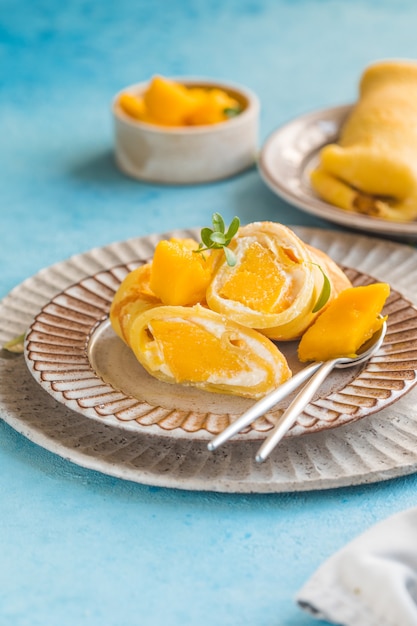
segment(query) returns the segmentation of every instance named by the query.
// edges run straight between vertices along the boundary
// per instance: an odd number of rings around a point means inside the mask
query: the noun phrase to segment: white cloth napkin
[[[375,525],[332,556],[316,571],[298,593],[296,599],[300,607],[315,617],[343,626],[417,626],[417,507],[397,514]]]

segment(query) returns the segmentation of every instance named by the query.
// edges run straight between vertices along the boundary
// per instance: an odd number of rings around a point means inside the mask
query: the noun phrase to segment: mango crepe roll
[[[358,101],[343,124],[338,142],[326,146],[321,150],[319,166],[311,173],[311,183],[318,195],[328,202],[348,211],[353,211],[390,220],[407,221],[417,217],[417,63],[396,61],[378,62],[366,69],[360,81]]]
[[[126,343],[130,325],[132,320],[141,312],[148,309],[162,304],[160,300],[153,292],[150,287],[151,271],[151,264],[147,263],[130,272],[124,279],[117,290],[112,302],[109,315],[110,321],[113,329],[120,338]]]
[[[272,390],[292,375],[285,358],[273,342],[254,330],[244,327],[198,304],[192,307],[176,306],[163,306],[154,308],[137,315],[129,329],[129,344],[138,360],[151,375],[160,380],[169,383],[178,383],[213,392],[237,395],[257,399]]]
[[[206,294],[207,305],[213,310],[241,324],[258,330],[274,340],[292,340],[298,338],[314,320],[321,311],[316,310],[326,279],[329,292],[324,305],[331,301],[340,291],[351,286],[350,282],[343,272],[326,254],[306,245],[288,228],[280,224],[271,222],[256,222],[242,227],[229,246],[236,256],[236,264],[231,268],[222,257]]]

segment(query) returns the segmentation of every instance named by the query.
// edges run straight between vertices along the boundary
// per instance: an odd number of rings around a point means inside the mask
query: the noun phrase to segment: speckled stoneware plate
[[[409,222],[394,222],[360,214],[347,212],[322,200],[316,195],[309,182],[309,173],[317,165],[319,152],[323,146],[337,140],[342,123],[351,109],[351,104],[313,112],[299,117],[280,127],[270,135],[262,147],[258,163],[260,175],[273,192],[291,204],[309,213],[332,222],[349,228],[391,237],[395,236],[417,241],[417,221]]]
[[[56,296],[42,308],[28,331],[25,346],[25,357],[30,371],[39,384],[58,401],[89,418],[154,435],[207,440],[220,432],[254,403],[250,400],[228,395],[210,393],[181,385],[168,384],[151,377],[137,361],[132,352],[114,333],[108,319],[109,307],[120,282],[129,272],[140,264],[141,260],[130,264],[120,265],[85,278]],[[388,330],[383,346],[374,357],[359,367],[334,370],[316,396],[300,416],[289,434],[299,435],[336,427],[367,416],[398,400],[417,380],[417,332],[417,310],[396,291],[392,291],[383,313],[388,315]],[[261,439],[274,425],[288,403],[287,398],[236,438],[246,440]],[[296,358],[296,342],[278,344],[286,356],[294,374],[304,366]],[[376,281],[367,275],[352,269],[344,268],[354,285],[368,284]],[[404,349],[407,344],[407,366]]]
[[[266,462],[260,465],[254,461],[261,434],[227,443],[215,453],[209,452],[201,433],[185,432],[185,436],[173,436],[174,430],[165,430],[160,426],[127,427],[119,421],[111,424],[103,417],[91,419],[45,392],[31,374],[22,356],[12,357],[3,350],[0,354],[0,416],[13,428],[41,446],[77,464],[121,478],[152,485],[189,489],[244,493],[310,490],[377,481],[414,472],[417,468],[417,390],[411,388],[415,381],[417,324],[409,322],[415,319],[415,310],[407,301],[417,302],[417,287],[414,277],[417,270],[417,252],[408,246],[358,235],[295,227],[295,231],[307,242],[328,252],[337,262],[352,269],[352,276],[371,276],[390,283],[394,293],[389,303],[390,324],[389,341],[373,365],[378,371],[380,362],[391,361],[390,373],[381,379],[376,400],[374,383],[365,385],[371,392],[370,405],[385,401],[388,395],[402,393],[398,400],[361,419],[306,435],[287,437]],[[97,276],[102,275],[107,291],[104,299],[102,286],[97,295],[104,319],[114,285],[113,271],[119,277],[138,259],[150,257],[160,238],[194,236],[197,230],[179,231],[125,241],[90,251],[44,269],[15,288],[0,304],[0,339],[1,345],[28,328],[50,304],[73,287],[95,284]],[[98,343],[102,342],[100,322],[95,326],[98,316],[94,310],[90,324],[96,331],[81,332],[80,338],[84,345],[89,332]],[[111,282],[107,283],[109,268],[120,268],[111,270]],[[392,392],[392,380],[397,380],[398,386]],[[351,393],[358,393],[355,379]],[[104,338],[109,329],[103,328]],[[408,372],[405,380],[402,371]],[[412,390],[403,394],[404,388]]]

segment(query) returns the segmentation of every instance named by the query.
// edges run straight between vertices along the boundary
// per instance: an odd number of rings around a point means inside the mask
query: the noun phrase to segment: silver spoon
[[[277,403],[286,397],[327,363],[333,363],[332,367],[328,371],[326,375],[335,367],[347,367],[364,361],[372,355],[381,345],[385,335],[386,329],[385,321],[380,330],[369,340],[361,347],[360,352],[355,359],[337,359],[333,361],[325,362],[316,362],[309,365],[300,371],[287,381],[258,401],[223,431],[216,436],[213,440],[208,443],[208,450],[213,451],[242,430],[256,419],[265,413]],[[284,433],[289,429],[292,424],[290,424]]]
[[[261,446],[255,458],[257,462],[264,462],[277,445],[295,422],[297,418],[312,398],[317,390],[329,374],[335,367],[340,368],[347,368],[361,363],[369,359],[380,347],[384,339],[386,332],[386,322],[384,321],[380,329],[366,342],[361,346],[357,356],[352,358],[346,357],[342,357],[322,362],[314,375],[305,386],[297,395],[281,416],[274,428]]]

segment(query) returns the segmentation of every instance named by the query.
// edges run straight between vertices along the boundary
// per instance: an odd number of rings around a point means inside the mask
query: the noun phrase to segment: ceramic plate
[[[343,122],[350,110],[351,105],[347,105],[322,110],[301,116],[279,128],[269,136],[261,150],[258,164],[261,177],[271,190],[291,204],[311,214],[337,224],[366,232],[417,240],[417,221],[409,222],[394,222],[359,214],[348,212],[325,202],[316,195],[309,182],[309,173],[318,164],[318,155],[322,147],[337,140]]]
[[[76,464],[120,478],[151,485],[187,489],[242,493],[258,493],[311,490],[374,482],[417,471],[417,387],[401,396],[398,401],[363,419],[303,436],[287,437],[266,462],[260,465],[253,461],[260,441],[240,440],[229,442],[214,453],[208,451],[206,442],[200,438],[148,435],[146,430],[110,424],[104,419],[91,419],[46,393],[30,373],[22,355],[16,357],[0,350],[0,415],[8,425],[42,447]],[[196,231],[177,231],[122,242],[95,249],[44,269],[15,288],[0,304],[0,345],[27,329],[42,310],[60,294],[89,277],[104,274],[111,268],[128,266],[136,260],[149,257],[160,238],[193,236]],[[410,247],[374,238],[316,229],[293,227],[302,239],[327,252],[340,264],[389,282],[399,295],[398,302],[401,309],[405,300],[417,301],[417,252]],[[414,342],[410,326],[410,341],[397,346],[398,352],[392,371],[408,370],[408,387],[413,385],[415,362]],[[401,334],[406,319],[398,323],[396,330]],[[390,373],[387,384],[389,389],[392,377]],[[381,385],[380,395],[387,393]]]
[[[137,361],[132,352],[115,334],[109,322],[108,313],[112,299],[123,278],[133,269],[145,261],[141,259],[133,263],[117,266],[88,277],[60,293],[44,306],[29,329],[25,345],[25,357],[30,371],[40,385],[58,401],[81,414],[110,424],[141,431],[149,435],[207,439],[220,432],[254,403],[250,400],[228,395],[210,393],[181,385],[168,384],[152,378]],[[414,364],[417,360],[417,310],[396,291],[392,291],[383,313],[388,315],[388,330],[383,346],[377,354],[363,365],[352,368],[334,370],[322,386],[315,399],[306,407],[289,434],[298,435],[341,426],[380,410],[400,398],[417,380]],[[288,403],[287,399],[277,404],[274,410],[252,424],[247,432],[237,436],[241,439],[260,439],[272,428]],[[279,346],[286,356],[294,374],[303,367],[296,357],[297,342],[282,342]],[[375,281],[367,275],[349,268],[344,269],[354,285],[364,285]],[[407,346],[407,366],[404,347]]]

